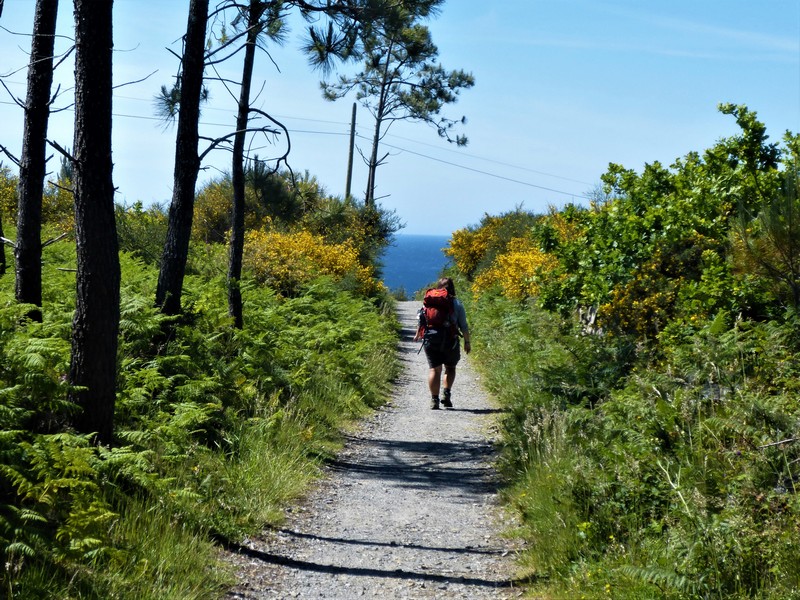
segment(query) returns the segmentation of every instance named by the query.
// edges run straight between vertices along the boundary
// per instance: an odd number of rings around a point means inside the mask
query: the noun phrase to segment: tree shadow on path
[[[456,583],[466,585],[493,588],[513,588],[529,582],[529,579],[519,579],[491,580],[477,577],[451,576],[433,573],[427,573],[402,569],[383,569],[360,567],[352,567],[318,563],[290,558],[285,556],[253,549],[229,541],[226,549],[269,564],[333,575],[341,575],[422,581],[444,583]]]
[[[388,440],[371,438],[356,438],[354,445],[369,447],[369,452],[362,453],[355,462],[335,458],[328,465],[331,470],[339,472],[352,481],[371,479],[382,481],[389,485],[418,488],[423,487],[440,490],[445,487],[464,494],[483,496],[498,492],[499,484],[493,468],[486,461],[493,453],[493,447],[485,442],[456,441],[452,442]]]

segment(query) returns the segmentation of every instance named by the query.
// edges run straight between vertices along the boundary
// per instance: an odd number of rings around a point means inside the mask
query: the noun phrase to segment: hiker
[[[456,297],[455,285],[450,277],[439,279],[436,287],[427,291],[419,315],[420,322],[414,341],[423,340],[423,345],[429,367],[428,384],[431,395],[431,409],[438,410],[441,406],[452,408],[451,390],[456,376],[456,366],[460,358],[460,336],[464,338],[464,350],[468,355],[471,350],[470,334],[464,306]],[[445,369],[443,395],[440,401],[440,390],[443,365]]]

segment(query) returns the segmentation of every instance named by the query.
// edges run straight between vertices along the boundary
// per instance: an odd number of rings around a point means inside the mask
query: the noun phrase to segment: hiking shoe
[[[451,390],[449,389],[445,389],[444,392],[444,396],[441,402],[442,406],[446,407],[447,408],[452,408],[453,406],[451,400]]]
[[[433,398],[431,401],[431,409],[434,410],[439,410],[440,406],[440,402],[439,398]]]

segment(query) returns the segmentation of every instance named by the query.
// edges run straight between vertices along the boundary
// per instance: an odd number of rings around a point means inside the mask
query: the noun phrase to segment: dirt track
[[[424,353],[417,354],[418,346],[412,340],[417,302],[403,302],[398,309],[404,328],[399,350],[403,368],[389,405],[372,417],[357,434],[352,435],[337,461],[330,466],[329,475],[304,503],[288,513],[286,527],[265,533],[262,539],[250,541],[237,560],[240,582],[228,599],[314,598],[343,599],[359,598],[474,599],[519,597],[520,591],[513,582],[515,572],[513,543],[499,535],[507,526],[497,505],[497,484],[491,440],[496,412],[480,387],[467,357],[460,363],[453,392],[454,409],[433,411],[429,408]]]

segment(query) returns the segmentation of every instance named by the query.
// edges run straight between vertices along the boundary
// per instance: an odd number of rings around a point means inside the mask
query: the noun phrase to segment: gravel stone
[[[237,565],[239,584],[226,596],[230,600],[255,600],[289,598],[490,599],[519,598],[523,593],[515,579],[515,542],[501,535],[514,525],[498,504],[498,483],[493,442],[498,410],[483,389],[467,355],[463,351],[453,391],[453,409],[431,410],[424,352],[418,353],[419,344],[413,342],[418,302],[399,302],[398,312],[403,328],[398,351],[404,369],[396,382],[390,402],[363,423],[358,432],[350,435],[342,453],[327,468],[326,476],[300,505],[286,510],[286,525],[245,542],[241,550],[227,557]]]

